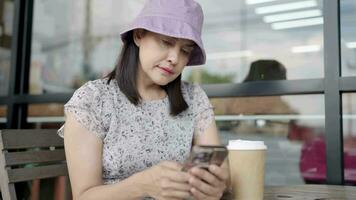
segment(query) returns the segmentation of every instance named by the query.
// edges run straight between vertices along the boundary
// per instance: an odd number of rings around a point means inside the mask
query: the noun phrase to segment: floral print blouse
[[[88,82],[75,91],[72,97],[65,105],[65,113],[71,113],[77,121],[91,133],[95,135],[101,139],[103,143],[102,164],[102,176],[104,184],[111,184],[127,178],[132,175],[165,160],[176,161],[182,163],[189,155],[191,148],[193,137],[204,133],[204,132],[214,119],[213,108],[209,101],[208,97],[199,85],[185,82],[181,82],[183,96],[189,107],[189,108],[178,115],[174,117],[170,115],[168,96],[163,99],[148,101],[143,101],[137,106],[131,103],[120,90],[115,79],[108,84],[106,78]],[[64,130],[64,125],[58,130],[58,134],[63,138]]]

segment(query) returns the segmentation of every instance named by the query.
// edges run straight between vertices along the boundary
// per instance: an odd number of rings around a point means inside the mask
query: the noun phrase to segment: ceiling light
[[[246,4],[250,5],[264,3],[276,1],[277,0],[246,0],[246,2],[245,0]]]
[[[264,14],[278,12],[286,11],[290,10],[294,10],[304,8],[314,7],[317,6],[317,2],[314,0],[310,0],[306,1],[297,2],[281,4],[271,6],[259,7],[255,9],[256,14]]]
[[[271,25],[272,29],[277,30],[292,28],[302,27],[309,26],[318,25],[323,24],[323,18],[321,17],[316,17],[318,18],[313,18],[307,19],[297,20],[282,22],[272,23]]]
[[[321,48],[320,45],[309,45],[305,46],[296,46],[291,48],[292,53],[301,53],[312,52],[316,52],[320,51]]]
[[[319,9],[316,9],[312,10],[303,11],[295,12],[291,12],[282,14],[278,14],[265,16],[264,15],[263,20],[265,23],[269,23],[281,21],[285,21],[295,19],[299,19],[311,17],[317,17],[322,15],[322,13]]]
[[[356,48],[356,42],[348,42],[347,44],[346,42],[346,47],[349,48]]]
[[[226,59],[235,58],[244,57],[248,57],[252,56],[252,51],[248,50],[244,50],[246,51],[236,51],[226,52],[210,53],[207,55],[207,59],[210,60]]]

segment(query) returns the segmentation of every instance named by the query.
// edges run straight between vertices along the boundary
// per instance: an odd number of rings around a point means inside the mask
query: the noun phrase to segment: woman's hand
[[[192,197],[191,192],[190,194],[191,187],[188,182],[189,179],[193,177],[193,176],[186,172],[181,171],[182,167],[181,165],[175,162],[169,161],[165,161],[156,165],[137,174],[140,180],[140,184],[145,194],[158,200],[177,200],[188,199]]]
[[[191,192],[196,199],[201,200],[217,200],[221,198],[227,186],[226,185],[228,180],[229,174],[228,169],[224,167],[220,167],[215,165],[210,165],[208,170],[202,169],[198,167],[195,167],[188,171],[195,177],[189,179],[189,183],[192,187]]]

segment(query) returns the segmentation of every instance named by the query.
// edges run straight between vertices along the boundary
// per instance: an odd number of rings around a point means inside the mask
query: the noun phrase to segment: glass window
[[[29,128],[58,128],[63,124],[64,120],[64,105],[62,104],[54,103],[51,103],[47,104],[32,104],[28,106],[28,114],[27,121],[29,125],[28,129]]]
[[[344,93],[342,97],[343,103],[342,101],[343,107],[343,126],[344,156],[344,176],[346,184],[351,184],[356,185],[356,102],[356,93]]]
[[[186,68],[183,77],[186,80],[203,83],[231,83],[249,81],[254,76],[254,80],[278,80],[285,79],[290,80],[312,78],[321,78],[324,76],[323,61],[323,22],[322,9],[323,5],[321,0],[283,1],[226,0],[222,3],[214,0],[198,0],[201,4],[205,13],[203,35],[203,39],[207,54],[207,64],[203,67],[198,67]]]
[[[143,0],[78,0],[74,1],[70,0],[35,0],[34,11],[31,65],[30,80],[30,94],[70,92],[82,85],[85,81],[102,77],[108,74],[114,67],[122,45],[119,33],[123,30],[128,23],[133,19],[142,7],[144,2]]]
[[[355,28],[356,20],[356,2],[351,0],[344,0],[340,2],[341,26],[341,45],[342,67],[342,76],[356,76],[356,26]]]
[[[323,40],[322,27],[323,20],[321,0],[307,0],[300,3],[291,1],[286,2],[274,1],[256,4],[249,0],[243,1],[228,0],[224,4],[211,0],[199,0],[205,13],[205,23],[203,33],[203,38],[207,54],[207,64],[203,67],[186,68],[182,79],[202,83],[219,83],[242,82],[251,77],[258,77],[258,80],[294,79],[313,78],[323,77],[323,56],[321,44]],[[34,12],[30,86],[30,94],[39,94],[49,92],[71,92],[88,80],[102,77],[112,70],[114,66],[122,45],[119,34],[129,22],[133,19],[143,6],[144,0],[125,1],[121,0],[80,0],[76,1],[60,0],[47,1],[43,0],[35,0]],[[284,11],[278,10],[280,6],[284,6]]]
[[[216,119],[219,130],[222,143],[226,145],[229,139],[263,140],[268,145],[266,164],[266,185],[281,185],[311,183],[325,183],[326,177],[325,132],[324,95],[297,95],[295,96],[246,97],[242,98],[212,98],[211,101],[215,109]]]
[[[11,41],[14,10],[14,2],[11,0],[1,0],[0,3],[0,96],[5,96],[8,94],[9,82],[10,69],[11,61]]]

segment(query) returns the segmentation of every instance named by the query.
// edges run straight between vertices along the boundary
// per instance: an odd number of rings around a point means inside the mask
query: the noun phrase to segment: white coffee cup
[[[228,155],[229,162],[231,183],[233,195],[233,200],[263,200],[264,186],[264,178],[265,172],[264,168],[265,164],[265,154],[267,147],[263,141],[232,140],[230,140],[227,147],[229,151],[229,157]]]

